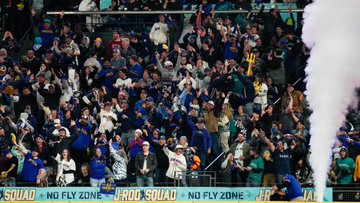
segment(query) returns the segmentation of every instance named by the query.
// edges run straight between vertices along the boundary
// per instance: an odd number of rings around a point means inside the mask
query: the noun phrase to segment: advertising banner
[[[269,201],[272,193],[271,188],[248,188],[244,187],[236,188],[214,187],[186,187],[180,188],[172,187],[164,188],[160,187],[148,188],[117,188],[108,194],[103,194],[104,191],[100,192],[100,188],[84,187],[53,187],[49,188],[0,188],[0,201],[33,201],[40,202],[49,201],[54,202],[69,201],[74,202],[78,201],[83,202],[102,202],[125,201],[155,201],[178,202],[235,202],[258,201]],[[316,194],[312,188],[303,188],[304,197],[304,201],[316,201]],[[332,189],[327,187],[324,201],[328,202],[332,202]]]

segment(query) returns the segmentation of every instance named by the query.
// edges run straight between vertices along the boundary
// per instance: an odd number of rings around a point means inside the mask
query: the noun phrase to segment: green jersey
[[[262,182],[262,177],[264,169],[264,162],[263,158],[259,156],[255,159],[252,159],[250,165],[251,169],[252,169],[249,174],[248,178],[255,182],[260,183]]]
[[[337,179],[339,184],[348,184],[352,183],[353,178],[354,166],[355,168],[354,160],[348,157],[344,159],[339,158],[336,163],[336,167],[338,171]]]

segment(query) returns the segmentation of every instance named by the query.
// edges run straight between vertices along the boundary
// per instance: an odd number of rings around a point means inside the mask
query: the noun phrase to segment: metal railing
[[[175,172],[174,177],[182,176],[182,180],[178,181],[174,180],[174,185],[177,186],[199,187],[216,187],[217,185],[217,175],[215,171],[189,171],[185,172]]]
[[[91,17],[91,21],[90,23],[86,23],[88,27],[91,31],[94,31],[94,25],[100,24],[98,23],[94,23],[95,19],[94,21],[95,16],[104,15],[118,16],[121,15],[131,15],[135,17],[135,24],[137,24],[138,18],[138,16],[149,15],[170,14],[185,15],[189,15],[193,14],[197,11],[193,9],[191,10],[180,10],[172,11],[166,10],[144,11],[127,11],[122,10],[118,11],[66,11],[62,14],[67,15],[78,15],[83,16],[85,15]],[[260,13],[261,9],[256,9],[249,11],[247,10],[235,9],[233,10],[213,10],[214,15],[215,14],[248,14],[249,12],[254,13]],[[58,15],[62,13],[63,12],[60,11],[49,11],[45,13],[48,15]],[[291,11],[294,13],[303,13],[305,9],[295,9]],[[280,14],[281,13],[289,13],[289,9],[279,9]],[[262,10],[264,13],[268,13],[271,10],[267,9]],[[103,26],[105,24],[99,23]],[[117,26],[115,23],[113,27]]]
[[[185,10],[169,11],[160,10],[158,11],[65,11],[64,14],[67,15],[137,15],[148,14],[152,15],[167,14],[193,14],[197,11],[195,10]],[[246,14],[250,11],[244,10],[214,10],[215,15],[216,14],[239,14],[241,13]],[[49,15],[57,15],[61,14],[61,11],[50,11],[46,13]],[[294,13],[300,13],[304,12],[304,9],[295,9],[291,11]],[[289,10],[285,9],[280,9],[279,12],[282,13],[289,13]],[[259,13],[261,9],[257,9],[255,10],[251,10],[251,13]],[[264,9],[264,13],[269,12],[269,9]]]

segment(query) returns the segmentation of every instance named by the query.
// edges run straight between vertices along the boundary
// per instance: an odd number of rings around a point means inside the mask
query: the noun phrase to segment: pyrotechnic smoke
[[[306,7],[304,15],[305,19],[305,23],[303,29],[303,40],[311,50],[311,55],[306,69],[307,77],[307,97],[310,106],[313,112],[310,118],[311,126],[310,130],[312,137],[310,141],[312,153],[310,158],[310,162],[314,172],[315,187],[319,202],[323,201],[327,178],[327,173],[329,168],[333,145],[336,140],[336,134],[338,129],[344,122],[348,106],[353,103],[356,98],[354,91],[359,84],[360,80],[360,66],[358,61],[360,58],[360,0],[348,0],[344,1],[336,0],[315,0],[314,3]]]

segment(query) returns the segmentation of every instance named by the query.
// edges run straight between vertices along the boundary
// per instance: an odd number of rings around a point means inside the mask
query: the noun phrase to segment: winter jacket
[[[149,169],[149,171],[147,174],[148,176],[152,176],[154,173],[154,171],[157,167],[157,161],[156,157],[154,153],[149,152],[148,156],[145,156],[143,152],[139,153],[138,153],[135,160],[135,164],[136,174],[138,175],[142,175],[140,171],[143,167],[145,159],[146,157],[147,159],[147,169]]]

